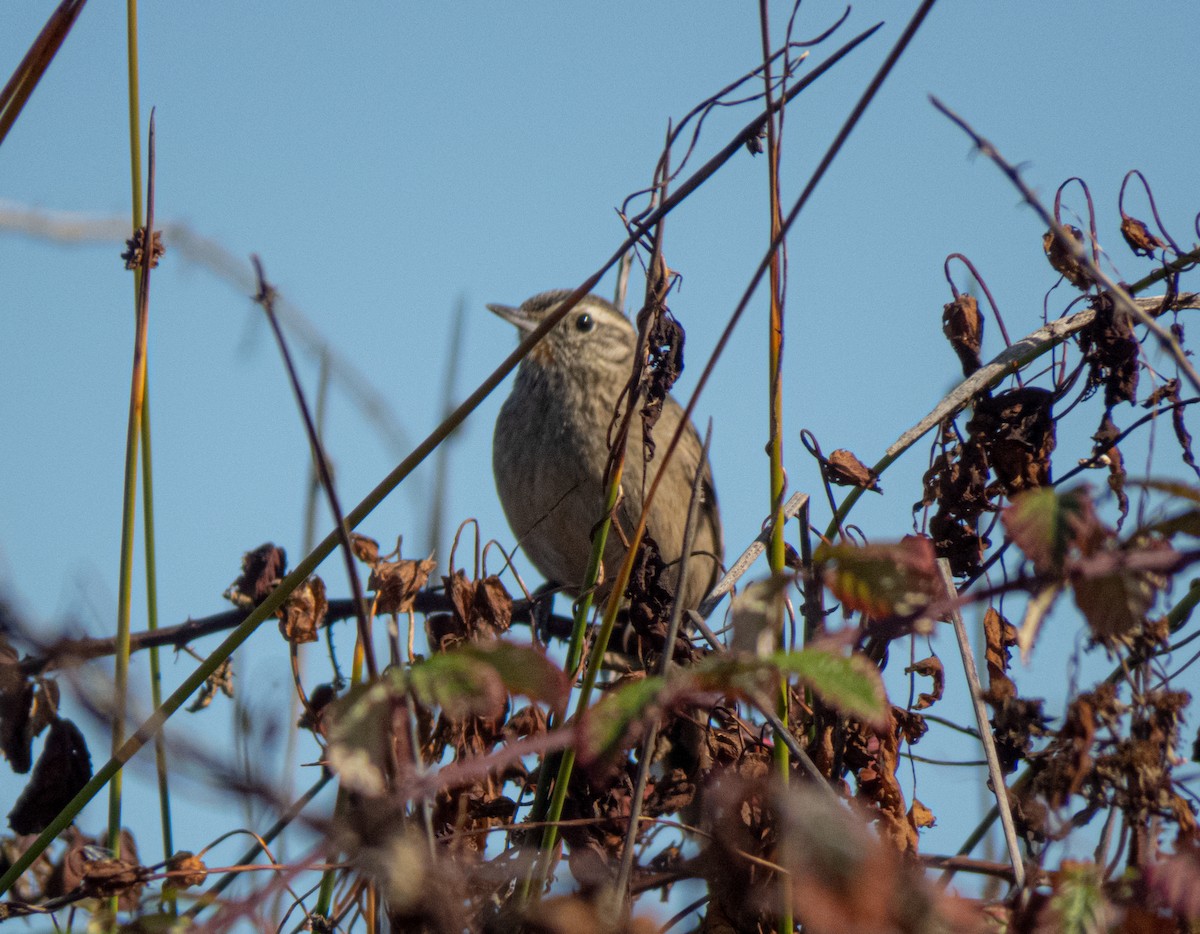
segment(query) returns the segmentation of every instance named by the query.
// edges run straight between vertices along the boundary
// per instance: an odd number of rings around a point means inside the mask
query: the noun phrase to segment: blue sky
[[[215,3],[142,5],[140,29],[142,109],[158,108],[158,217],[185,224],[239,257],[260,253],[272,282],[386,398],[411,444],[438,424],[444,369],[455,359],[460,399],[498,364],[516,339],[484,306],[583,281],[624,238],[614,207],[648,183],[668,122],[755,65],[761,46],[753,4],[680,2],[391,4]],[[1168,228],[1190,243],[1197,195],[1194,45],[1200,14],[1195,3],[945,3],[936,8],[811,201],[790,240],[784,449],[791,488],[815,493],[819,525],[829,518],[799,430],[871,463],[957,381],[958,362],[940,334],[944,256],[964,251],[984,274],[1015,337],[1069,301],[1040,253],[1043,228],[998,171],[927,100],[934,93],[991,139],[1048,201],[1064,178],[1084,177],[1098,206],[1101,240],[1121,276],[1133,281],[1150,268],[1130,256],[1117,235],[1116,194],[1125,171],[1139,167],[1151,182]],[[132,315],[131,283],[112,245],[65,246],[5,230],[0,238],[5,300],[0,322],[0,426],[5,434],[0,511],[0,582],[35,626],[54,632],[68,621],[96,633],[112,630]],[[152,280],[151,367],[162,621],[219,612],[243,551],[272,539],[300,558],[308,449],[275,348],[249,298],[172,249]],[[124,16],[115,4],[90,4],[0,152],[0,200],[52,212],[129,216]],[[684,278],[670,305],[687,330],[688,367],[678,393],[686,395],[767,243],[766,158],[740,154],[667,221],[666,260]],[[754,537],[766,508],[765,297],[760,292],[696,410],[714,421],[714,469],[731,553]],[[867,1],[854,7],[840,39],[885,19],[885,28],[788,108],[784,144],[784,200],[791,203],[915,6]],[[471,417],[452,448],[447,523],[476,517],[486,537],[512,542],[490,478],[490,429],[506,386]],[[344,504],[356,503],[404,454],[335,387],[325,436]],[[854,518],[873,539],[906,533],[929,448],[922,444],[882,479],[886,496],[864,498]],[[425,554],[433,466],[426,465],[360,528],[384,542],[403,534],[406,556]],[[286,646],[266,626],[239,659],[245,702],[257,710],[287,710]],[[0,39],[0,71],[10,72],[54,5],[31,1],[9,9]],[[754,113],[745,107],[710,117],[695,159],[705,159]],[[804,39],[830,26],[843,7],[816,1],[803,5],[795,35]],[[1058,472],[1082,456],[1095,422],[1087,415],[1059,439]],[[1050,638],[1046,666],[1060,684],[1077,636],[1069,627]],[[974,808],[977,775],[935,773],[936,788],[961,787]],[[926,844],[934,852],[954,848],[964,825],[949,820]],[[461,341],[448,345],[453,308],[467,310]],[[788,8],[772,3],[774,40],[781,38]],[[323,569],[334,594],[344,592],[338,564]],[[192,669],[183,656],[167,663],[169,680]],[[989,321],[984,358],[1003,346]],[[314,359],[301,356],[308,388],[317,385]],[[1165,443],[1155,464],[1176,472]],[[938,644],[950,670],[956,662],[948,640]],[[145,618],[138,584],[134,628]],[[225,724],[229,707],[202,715]],[[837,39],[811,52],[821,62]]]

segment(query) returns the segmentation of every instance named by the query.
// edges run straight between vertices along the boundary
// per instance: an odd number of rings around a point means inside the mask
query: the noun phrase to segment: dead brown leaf
[[[400,559],[390,562],[382,561],[375,564],[368,581],[368,588],[376,592],[378,600],[378,611],[383,614],[404,614],[412,611],[416,596],[425,586],[436,565],[432,558],[418,560]]]
[[[965,294],[960,294],[951,302],[944,306],[942,321],[943,331],[959,359],[963,370],[964,377],[969,377],[982,366],[980,354],[984,324],[975,297]]]
[[[318,637],[317,632],[325,617],[328,606],[324,582],[321,578],[314,575],[294,590],[277,613],[280,618],[279,629],[286,640],[294,644],[302,644],[316,641]]]
[[[825,476],[832,484],[850,486],[872,491],[882,493],[877,474],[865,465],[850,450],[838,449],[831,453],[825,466]]]

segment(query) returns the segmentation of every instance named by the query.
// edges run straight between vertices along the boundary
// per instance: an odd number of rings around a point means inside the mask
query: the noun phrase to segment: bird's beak
[[[518,308],[496,304],[486,304],[487,309],[513,325],[523,334],[531,332],[539,322]]]

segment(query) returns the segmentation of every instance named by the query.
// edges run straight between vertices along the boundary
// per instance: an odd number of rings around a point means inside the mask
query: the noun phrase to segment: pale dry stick
[[[773,528],[773,524],[769,524],[740,556],[702,602],[697,612],[702,618],[707,619],[720,601],[733,587],[765,550]],[[782,521],[786,523],[796,516],[809,500],[807,494],[795,493],[785,503],[782,512]]]
[[[1172,357],[1182,372],[1195,389],[1200,391],[1200,375],[1195,371],[1178,341],[1135,303],[1129,293],[1102,271],[1082,243],[1069,234],[1047,210],[1030,187],[1022,179],[1018,170],[1004,158],[990,141],[977,133],[966,121],[951,110],[936,97],[930,95],[932,105],[963,130],[972,140],[977,149],[994,162],[1053,233],[1057,241],[1088,273],[1094,282],[1103,287],[1115,302],[1118,308],[1145,326]]]
[[[1024,865],[1019,853],[1019,848],[1006,786],[983,698],[983,693],[962,614],[958,607],[954,605],[949,614],[956,635],[965,674],[995,796],[1012,868],[1014,884],[1017,890],[1023,889],[1026,881]],[[948,597],[954,601],[958,599],[948,560],[942,557],[938,562],[938,568]]]

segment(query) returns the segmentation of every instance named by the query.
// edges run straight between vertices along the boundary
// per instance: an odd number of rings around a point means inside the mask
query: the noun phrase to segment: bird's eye
[[[574,322],[578,331],[585,333],[589,332],[595,328],[595,321],[590,314],[586,313],[580,313]]]

